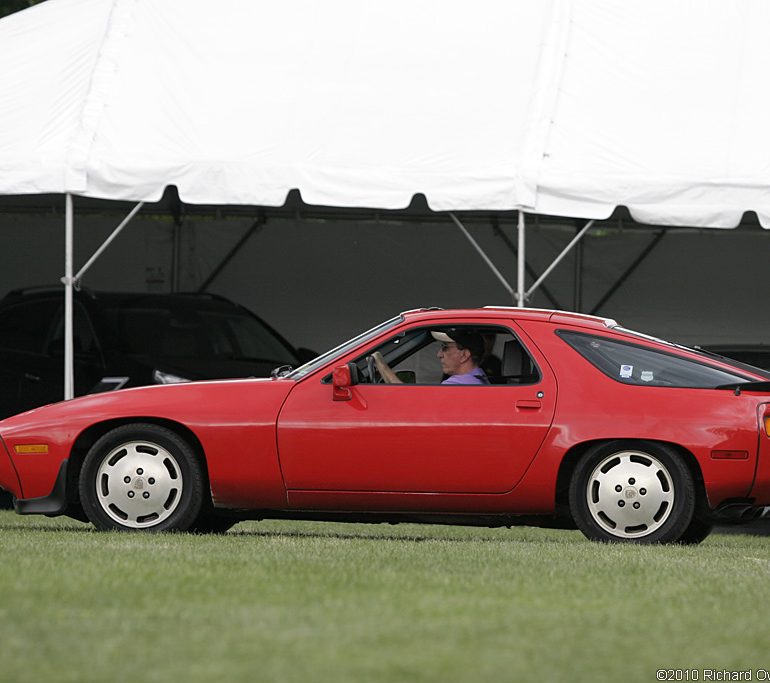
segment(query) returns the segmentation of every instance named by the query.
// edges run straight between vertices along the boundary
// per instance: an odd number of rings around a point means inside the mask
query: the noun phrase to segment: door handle
[[[519,400],[515,402],[516,409],[531,410],[536,410],[542,407],[541,401],[537,400]]]
[[[39,382],[41,378],[40,377],[30,373],[24,373],[24,379],[31,382]]]

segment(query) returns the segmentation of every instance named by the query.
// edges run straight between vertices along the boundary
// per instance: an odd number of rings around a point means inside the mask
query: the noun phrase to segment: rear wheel
[[[203,501],[203,479],[201,467],[191,447],[172,430],[152,424],[130,424],[113,429],[98,440],[89,451],[84,461],[79,480],[80,497],[85,512],[91,522],[100,529],[145,530],[155,531],[188,529],[197,518]]]
[[[664,445],[652,443],[615,441],[593,447],[580,460],[573,474],[570,487],[570,509],[577,525],[591,540],[649,543],[698,542],[703,539],[689,541],[684,539],[689,529],[693,539],[705,530],[693,526],[696,496],[693,478],[688,468],[676,451]]]

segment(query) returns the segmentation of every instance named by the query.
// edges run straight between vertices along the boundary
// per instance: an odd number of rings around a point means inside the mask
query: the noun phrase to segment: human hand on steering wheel
[[[388,365],[379,351],[375,351],[368,357],[367,362],[370,373],[370,377],[373,383],[375,382],[375,374],[378,373],[384,382],[389,384],[402,383],[393,370]]]

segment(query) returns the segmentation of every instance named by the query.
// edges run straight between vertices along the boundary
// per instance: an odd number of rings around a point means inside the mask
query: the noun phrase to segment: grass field
[[[2,510],[0,524],[0,681],[304,681],[396,681],[655,681],[658,668],[695,669],[704,681],[704,669],[736,671],[770,669],[770,536],[716,534],[697,547],[648,547],[590,544],[578,532],[407,525],[395,526],[292,522],[247,522],[220,536],[104,534],[71,520],[20,517]]]

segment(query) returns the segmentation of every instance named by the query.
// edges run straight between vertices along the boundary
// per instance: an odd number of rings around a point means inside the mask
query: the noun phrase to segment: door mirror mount
[[[333,396],[333,400],[338,401],[346,401],[352,399],[352,392],[351,387],[358,383],[358,370],[356,364],[351,362],[345,365],[335,367],[332,373]]]

